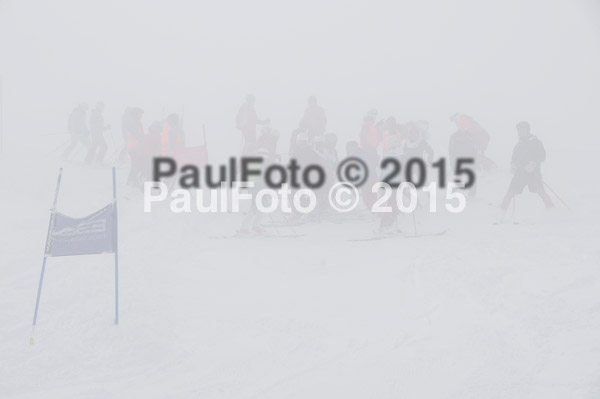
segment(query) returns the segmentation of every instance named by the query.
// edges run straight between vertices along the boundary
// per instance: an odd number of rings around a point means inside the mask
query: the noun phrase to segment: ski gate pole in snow
[[[44,276],[48,257],[70,256],[113,253],[115,265],[115,325],[119,324],[118,265],[118,223],[116,185],[116,168],[112,167],[112,177],[113,201],[105,207],[83,218],[73,218],[61,213],[57,212],[57,202],[62,176],[63,168],[59,172],[50,218],[37,294],[31,334],[30,344],[34,344],[34,335],[39,309]]]
[[[37,318],[42,287],[46,264],[47,262],[47,253],[46,249],[48,245],[48,239],[49,241],[53,221],[56,210],[57,200],[61,181],[63,168],[60,168],[56,186],[53,204],[51,209],[51,213],[50,218],[48,229],[46,242],[44,250],[44,254],[41,271],[37,293],[37,296],[34,314],[32,326],[32,331],[30,339],[30,344],[34,344],[34,335],[35,327],[37,322]]]
[[[117,226],[115,230],[115,238],[116,246],[114,254],[115,266],[115,325],[118,325],[119,321],[119,306],[118,283],[118,222],[117,220],[118,216],[117,207],[116,184],[116,171],[115,167],[112,168],[113,190],[113,201],[115,216],[115,222]]]

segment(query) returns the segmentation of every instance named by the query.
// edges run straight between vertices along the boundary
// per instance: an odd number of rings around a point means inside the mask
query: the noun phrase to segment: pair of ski
[[[248,233],[243,233],[237,232],[233,235],[213,236],[209,236],[210,239],[259,239],[280,238],[297,238],[305,236],[307,234],[270,234]]]
[[[447,230],[442,230],[442,231],[430,233],[420,234],[407,235],[400,232],[395,233],[391,234],[378,234],[371,237],[356,239],[351,239],[347,241],[354,242],[375,241],[396,238],[417,238],[435,236],[440,236],[445,234]]]

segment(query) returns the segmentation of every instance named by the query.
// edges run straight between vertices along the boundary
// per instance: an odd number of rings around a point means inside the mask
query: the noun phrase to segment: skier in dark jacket
[[[299,124],[300,129],[306,132],[310,141],[312,141],[315,137],[324,135],[326,131],[327,119],[325,111],[321,106],[317,104],[317,99],[314,95],[308,98],[308,106]]]
[[[68,159],[70,154],[77,145],[80,144],[85,147],[89,147],[89,132],[86,117],[88,106],[86,103],[80,103],[72,112],[69,117],[68,124],[68,131],[71,137],[69,145],[64,151],[61,158],[64,160]]]
[[[104,108],[104,102],[98,102],[95,108],[91,111],[89,128],[90,126],[91,144],[85,160],[86,164],[96,163],[101,164],[104,160],[107,149],[107,145],[104,136],[104,131],[110,128],[110,125],[105,125],[103,116]]]
[[[528,122],[523,121],[516,124],[519,140],[513,151],[511,165],[514,171],[514,175],[501,206],[505,211],[515,195],[522,193],[523,189],[527,186],[530,192],[534,192],[540,196],[548,209],[554,207],[553,202],[545,191],[540,168],[540,164],[545,160],[546,156],[545,150],[541,141],[530,132],[531,128]]]
[[[255,99],[254,95],[248,95],[244,103],[239,110],[236,117],[236,127],[242,132],[244,140],[244,146],[242,152],[244,154],[252,154],[256,152],[257,148],[256,144],[257,136],[257,125],[265,125],[270,122],[269,118],[263,119],[258,118],[255,108]]]

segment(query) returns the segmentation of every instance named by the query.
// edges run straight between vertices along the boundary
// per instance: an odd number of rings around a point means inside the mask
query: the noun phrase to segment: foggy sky
[[[77,102],[105,100],[107,122],[118,128],[123,107],[134,104],[145,109],[144,124],[160,119],[163,105],[167,112],[180,112],[185,106],[185,128],[193,143],[205,123],[216,153],[238,152],[237,144],[230,152],[227,141],[240,140],[234,125],[235,114],[247,92],[256,94],[259,116],[268,116],[284,138],[297,126],[309,95],[316,94],[329,115],[328,131],[339,134],[341,144],[357,136],[362,116],[370,108],[378,109],[381,116],[394,115],[400,121],[427,119],[431,122],[433,141],[443,142],[453,129],[447,118],[456,111],[472,115],[491,131],[494,140],[514,144],[514,123],[527,118],[550,146],[566,132],[580,132],[590,145],[598,146],[600,95],[600,2],[589,0],[563,1],[446,2],[442,1],[296,2],[268,1],[205,2],[116,0],[104,1],[5,1],[0,1],[0,72],[3,83],[5,141],[16,151],[24,145],[20,138],[65,131],[68,114]]]

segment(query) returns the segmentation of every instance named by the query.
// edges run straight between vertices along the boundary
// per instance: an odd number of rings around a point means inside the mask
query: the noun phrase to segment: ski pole
[[[566,207],[569,211],[573,212],[572,210],[567,204],[544,180],[543,182],[544,186]]]
[[[516,206],[516,195],[514,195],[512,201],[512,215],[513,221],[515,220]]]
[[[415,236],[419,235],[417,234],[417,230],[416,221],[415,212],[413,212],[415,211],[411,212],[413,221],[414,232],[414,236]]]

